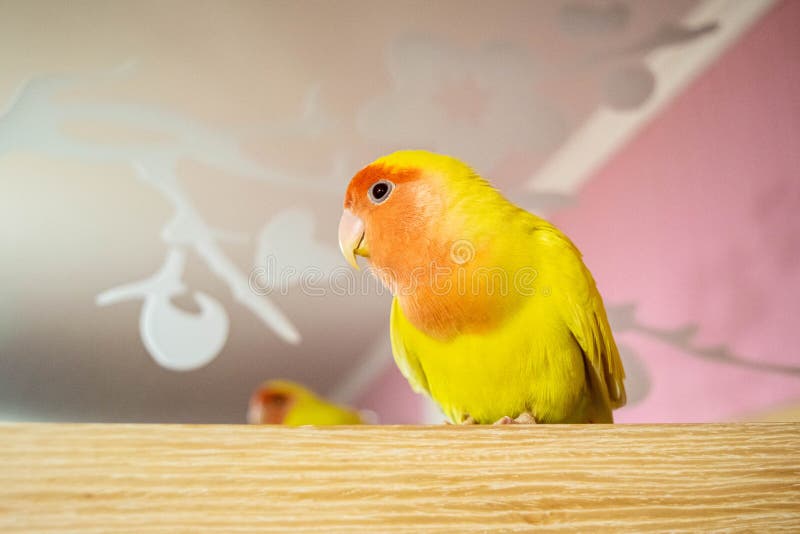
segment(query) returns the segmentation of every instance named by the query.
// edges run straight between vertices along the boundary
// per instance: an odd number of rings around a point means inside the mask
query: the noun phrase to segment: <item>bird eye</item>
[[[385,201],[389,196],[394,187],[393,183],[387,180],[380,180],[371,186],[368,195],[371,201],[376,204],[379,204]]]

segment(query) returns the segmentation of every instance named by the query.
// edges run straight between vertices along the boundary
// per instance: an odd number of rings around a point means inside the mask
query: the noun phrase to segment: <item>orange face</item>
[[[294,402],[294,394],[288,391],[284,391],[277,387],[261,386],[252,395],[249,403],[247,419],[249,424],[282,424],[289,410]]]
[[[356,255],[366,257],[378,276],[397,298],[406,316],[417,328],[445,340],[459,332],[478,332],[493,327],[517,303],[498,292],[488,292],[478,273],[482,267],[497,267],[497,256],[491,233],[481,234],[475,219],[468,219],[470,210],[465,208],[465,199],[487,194],[482,182],[476,181],[469,168],[441,156],[415,153],[393,159],[427,159],[428,166],[392,165],[380,160],[364,168],[353,177],[346,192],[343,215],[339,227],[339,241],[342,252],[350,264],[357,268]],[[465,189],[472,187],[473,197],[464,197]],[[454,178],[454,172],[464,177],[460,181]]]
[[[349,262],[356,268],[355,256],[360,255],[368,258],[382,280],[394,290],[397,284],[408,280],[414,270],[423,267],[442,256],[445,247],[441,240],[441,223],[446,201],[444,188],[434,175],[415,168],[394,168],[378,163],[367,166],[354,176],[347,190],[344,202],[344,212],[339,228],[339,240],[342,251]]]

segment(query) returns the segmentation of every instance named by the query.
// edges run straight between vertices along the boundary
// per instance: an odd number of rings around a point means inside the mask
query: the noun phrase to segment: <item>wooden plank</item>
[[[221,532],[486,531],[570,529],[585,531],[701,530],[800,531],[800,424],[767,424],[459,427],[454,426],[301,428],[222,426],[13,424],[0,427],[0,532]]]

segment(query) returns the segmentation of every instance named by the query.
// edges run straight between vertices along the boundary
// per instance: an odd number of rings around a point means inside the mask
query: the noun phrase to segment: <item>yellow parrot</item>
[[[347,189],[338,234],[342,254],[357,269],[356,255],[366,257],[375,274],[394,294],[390,316],[391,342],[395,361],[415,391],[430,395],[453,423],[613,423],[612,410],[625,405],[624,372],[599,291],[576,246],[554,225],[514,205],[467,165],[452,157],[421,151],[399,151],[376,160],[355,174]]]
[[[285,380],[272,380],[264,383],[256,389],[250,399],[247,417],[249,424],[279,424],[291,426],[314,425],[356,425],[365,423],[360,414],[354,410],[336,405],[320,398],[306,388],[296,383]]]

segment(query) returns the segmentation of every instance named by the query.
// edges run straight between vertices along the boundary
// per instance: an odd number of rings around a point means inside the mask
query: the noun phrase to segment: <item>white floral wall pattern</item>
[[[97,297],[97,304],[104,306],[131,299],[143,300],[139,325],[143,342],[155,360],[164,367],[175,370],[190,370],[206,364],[218,354],[227,338],[228,318],[223,306],[216,299],[201,291],[193,293],[201,312],[192,315],[172,305],[169,298],[188,291],[181,279],[188,249],[198,254],[212,272],[227,284],[235,300],[247,308],[287,343],[298,343],[301,338],[293,324],[266,296],[254,294],[248,283],[248,273],[240,271],[226,256],[219,246],[219,241],[248,239],[207,225],[181,187],[176,173],[179,160],[190,159],[213,165],[247,179],[281,182],[289,181],[284,174],[263,167],[243,154],[232,136],[211,130],[198,122],[163,110],[125,105],[89,104],[62,106],[57,103],[58,93],[85,83],[79,76],[43,76],[25,82],[5,113],[0,118],[0,126],[5,132],[3,150],[32,150],[90,161],[122,162],[133,167],[139,179],[159,192],[174,206],[174,216],[162,230],[161,237],[168,245],[169,251],[161,269],[148,279],[107,290]],[[71,120],[103,121],[110,126],[136,127],[171,136],[172,143],[124,145],[93,144],[72,138],[62,131],[62,125]],[[284,133],[307,135],[304,129],[313,129],[315,108],[310,107],[304,117],[273,134],[279,136]],[[121,77],[132,69],[131,64],[109,74]],[[306,233],[293,242],[300,245],[312,237]],[[262,234],[261,250],[268,251],[269,245]],[[306,216],[300,215],[300,229]]]

